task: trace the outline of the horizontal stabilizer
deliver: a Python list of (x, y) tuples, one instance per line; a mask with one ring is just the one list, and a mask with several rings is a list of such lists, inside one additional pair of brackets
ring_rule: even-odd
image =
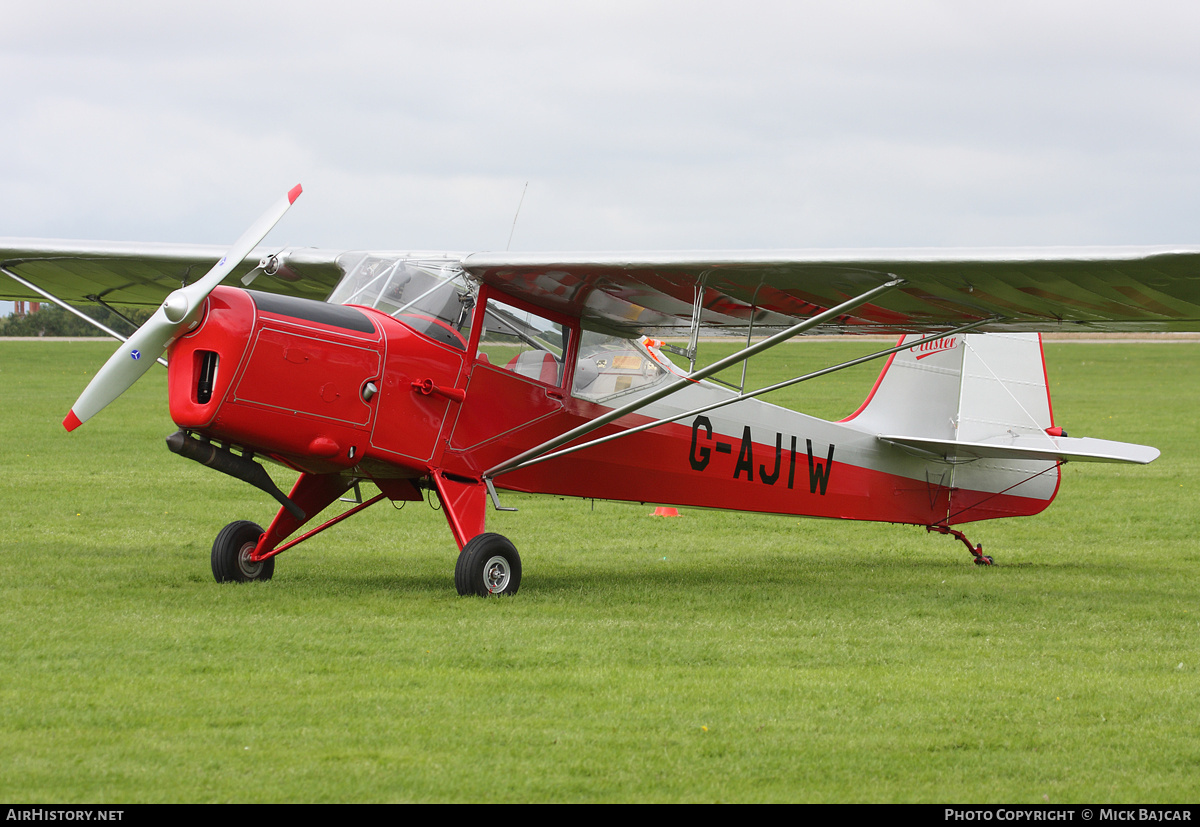
[(943, 457), (948, 460), (967, 460), (987, 458), (1106, 462), (1146, 464), (1156, 459), (1161, 454), (1158, 449), (1148, 446), (1099, 439), (1044, 436), (1024, 434), (983, 442), (973, 442), (890, 435), (878, 435), (879, 440)]

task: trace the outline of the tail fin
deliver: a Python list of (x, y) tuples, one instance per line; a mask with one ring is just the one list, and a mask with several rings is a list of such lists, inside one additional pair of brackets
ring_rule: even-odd
[[(864, 405), (845, 422), (917, 457), (925, 457), (924, 476), (948, 492), (946, 523), (1038, 512), (1052, 501), (1058, 486), (1057, 464), (1069, 460), (1146, 463), (1160, 455), (1155, 448), (1088, 438), (1070, 438), (1054, 424), (1040, 334), (991, 333), (957, 335), (899, 351), (890, 358)], [(917, 340), (923, 337), (911, 334), (900, 342)]]
[(1031, 459), (1147, 463), (1160, 455), (1156, 448), (1089, 438), (1070, 438), (1054, 424), (1040, 335), (1032, 333), (990, 333), (950, 337), (897, 352), (884, 369), (869, 399), (848, 421), (890, 442), (929, 451), (949, 460), (1000, 459)]
[[(1039, 334), (1012, 334), (959, 334), (900, 351), (889, 359), (868, 399), (848, 420), (870, 431), (942, 440), (973, 441), (1008, 432), (1023, 434), (1041, 433), (1054, 425)], [(899, 342), (920, 340), (924, 336), (911, 333)]]

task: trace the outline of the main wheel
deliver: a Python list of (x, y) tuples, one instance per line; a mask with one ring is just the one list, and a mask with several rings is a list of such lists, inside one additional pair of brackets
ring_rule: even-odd
[(504, 536), (492, 533), (483, 533), (473, 538), (464, 546), (457, 560), (455, 571), (455, 584), (459, 595), (513, 595), (518, 591), (522, 571), (520, 557), (514, 545)]
[(256, 580), (269, 580), (273, 575), (275, 561), (273, 557), (257, 562), (250, 561), (250, 556), (264, 532), (260, 526), (250, 521), (235, 521), (224, 527), (213, 542), (211, 561), (213, 574), (217, 582), (244, 582)]

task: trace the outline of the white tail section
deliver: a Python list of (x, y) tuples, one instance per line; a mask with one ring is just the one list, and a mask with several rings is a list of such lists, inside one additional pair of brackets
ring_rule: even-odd
[[(866, 402), (849, 420), (861, 429), (874, 433), (897, 433), (943, 440), (956, 438), (962, 386), (962, 354), (965, 335), (957, 335), (898, 352), (890, 357)], [(914, 334), (903, 338), (901, 342), (923, 338)]]
[[(1087, 438), (1071, 438), (1050, 433), (1054, 425), (1040, 336), (1034, 333), (961, 334), (897, 352), (889, 361), (866, 403), (847, 422), (886, 441), (950, 460), (1002, 459), (1006, 460), (1085, 461), (1148, 463), (1160, 454), (1151, 447)], [(906, 339), (917, 341), (921, 335), (910, 335)]]
[(985, 442), (1016, 436), (1035, 436), (1045, 440), (1047, 429), (1054, 426), (1040, 335), (1032, 334), (965, 334), (961, 347), (961, 383), (956, 440), (960, 442)]

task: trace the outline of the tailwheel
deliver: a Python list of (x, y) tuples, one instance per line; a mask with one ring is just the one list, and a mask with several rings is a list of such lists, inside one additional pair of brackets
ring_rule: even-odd
[(483, 533), (468, 541), (460, 553), (455, 568), (455, 584), (459, 595), (514, 595), (519, 588), (522, 570), (520, 557), (514, 545), (504, 536), (493, 533)]
[(268, 580), (272, 578), (275, 564), (274, 557), (255, 562), (249, 559), (264, 531), (258, 524), (248, 521), (236, 521), (225, 526), (217, 536), (212, 547), (211, 563), (213, 574), (217, 582), (245, 582), (257, 580)]
[(973, 557), (973, 562), (977, 565), (990, 566), (994, 564), (993, 557), (982, 554), (982, 544), (972, 545), (963, 532), (956, 530), (944, 525), (926, 525), (927, 532), (935, 532), (953, 536), (961, 541), (967, 548)]

